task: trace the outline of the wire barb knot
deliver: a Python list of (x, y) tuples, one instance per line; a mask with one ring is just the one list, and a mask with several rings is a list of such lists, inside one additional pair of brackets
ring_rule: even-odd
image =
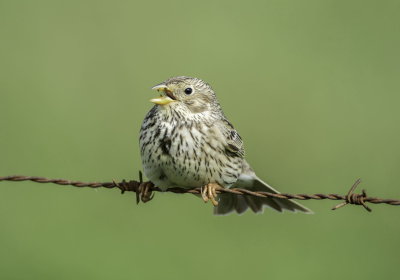
[(135, 192), (136, 194), (136, 202), (138, 205), (141, 200), (144, 203), (148, 202), (154, 198), (154, 194), (153, 191), (154, 185), (153, 183), (149, 181), (147, 182), (143, 182), (143, 177), (141, 172), (139, 170), (139, 181), (135, 181), (131, 180), (131, 181), (122, 180), (121, 182), (117, 182), (113, 179), (113, 186), (118, 188), (121, 190), (121, 194), (123, 194), (127, 191)]
[(349, 191), (345, 197), (345, 201), (339, 204), (332, 208), (332, 210), (335, 210), (340, 208), (348, 204), (358, 205), (362, 205), (369, 213), (373, 210), (365, 204), (365, 200), (367, 197), (366, 191), (363, 189), (361, 194), (354, 193), (354, 192), (357, 187), (361, 182), (361, 179), (358, 179), (352, 186)]
[(130, 191), (137, 192), (138, 189), (140, 184), (136, 181), (130, 181), (122, 180), (121, 182), (117, 182), (114, 180), (113, 179), (113, 184), (116, 188), (120, 189), (121, 193), (122, 194), (123, 194), (127, 191)]

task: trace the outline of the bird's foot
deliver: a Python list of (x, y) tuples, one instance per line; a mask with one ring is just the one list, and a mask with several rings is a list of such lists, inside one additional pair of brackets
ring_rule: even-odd
[(141, 201), (144, 203), (148, 202), (153, 199), (154, 195), (153, 191), (152, 193), (152, 187), (153, 189), (154, 185), (152, 182), (148, 181), (149, 182), (141, 182), (136, 193), (136, 200), (137, 204)]
[(206, 203), (210, 200), (213, 205), (216, 206), (218, 205), (217, 196), (217, 190), (222, 189), (222, 188), (219, 184), (215, 183), (210, 183), (201, 188), (201, 195), (204, 202)]

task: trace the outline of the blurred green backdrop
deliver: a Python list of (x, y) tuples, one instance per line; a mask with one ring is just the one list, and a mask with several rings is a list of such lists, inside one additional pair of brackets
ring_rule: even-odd
[[(226, 114), (244, 138), (248, 160), (261, 177), (283, 192), (306, 193), (345, 193), (357, 177), (361, 177), (370, 195), (388, 198), (399, 198), (400, 136), (399, 126), (400, 2), (396, 1), (69, 1), (12, 1), (0, 0), (0, 154), (0, 175), (22, 174), (91, 181), (136, 179), (140, 164), (137, 136), (142, 119), (151, 106), (148, 100), (155, 95), (149, 88), (171, 76), (185, 75), (203, 78), (214, 87)], [(360, 207), (351, 206), (332, 212), (333, 201), (311, 201), (303, 203), (315, 211), (316, 215), (282, 214), (268, 211), (262, 215), (247, 214), (218, 217), (211, 215), (211, 205), (189, 195), (157, 194), (151, 203), (136, 206), (133, 193), (121, 195), (115, 190), (98, 190), (35, 184), (2, 182), (0, 186), (0, 279), (150, 279), (154, 278), (213, 279), (336, 279), (344, 277), (354, 279), (372, 279), (398, 276), (400, 235), (399, 209), (392, 206), (372, 205), (374, 212), (368, 213)]]

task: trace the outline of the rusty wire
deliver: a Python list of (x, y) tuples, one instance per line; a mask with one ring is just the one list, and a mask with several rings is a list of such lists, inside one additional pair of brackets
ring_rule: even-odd
[[(258, 191), (252, 191), (240, 188), (221, 188), (217, 190), (217, 193), (230, 193), (238, 195), (248, 195), (260, 197), (270, 197), (284, 199), (309, 200), (342, 200), (343, 202), (332, 208), (333, 211), (348, 204), (361, 205), (370, 212), (371, 210), (365, 203), (396, 205), (400, 205), (400, 200), (394, 199), (384, 199), (373, 197), (368, 197), (364, 189), (361, 194), (354, 193), (356, 187), (360, 184), (361, 180), (359, 178), (352, 186), (348, 193), (345, 195), (333, 194), (301, 194), (273, 193)], [(39, 183), (51, 183), (61, 185), (68, 185), (76, 187), (102, 188), (117, 188), (121, 190), (121, 193), (128, 191), (136, 193), (136, 200), (138, 204), (141, 201), (146, 202), (152, 199), (154, 194), (152, 192), (156, 191), (158, 192), (163, 191), (150, 182), (143, 182), (141, 173), (139, 173), (140, 180), (138, 181), (133, 180), (129, 181), (122, 180), (121, 182), (88, 182), (74, 181), (63, 179), (53, 179), (42, 177), (16, 175), (0, 177), (0, 181), (31, 181)], [(188, 189), (182, 188), (169, 188), (166, 192), (179, 193), (201, 194), (201, 188), (192, 188)]]

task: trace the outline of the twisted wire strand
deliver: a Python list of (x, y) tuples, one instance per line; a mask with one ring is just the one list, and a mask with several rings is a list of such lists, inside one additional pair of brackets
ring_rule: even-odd
[[(217, 193), (229, 193), (239, 195), (247, 195), (261, 197), (270, 197), (284, 199), (309, 200), (341, 200), (344, 201), (331, 209), (335, 210), (348, 204), (361, 205), (367, 210), (372, 211), (365, 203), (396, 205), (400, 205), (400, 200), (394, 199), (385, 199), (374, 197), (368, 197), (364, 189), (361, 194), (353, 193), (362, 180), (358, 179), (352, 186), (347, 194), (348, 195), (330, 194), (297, 194), (279, 193), (279, 194), (260, 191), (252, 191), (240, 188), (221, 188), (217, 189)], [(16, 182), (25, 181), (30, 181), (38, 183), (51, 183), (65, 186), (70, 185), (75, 187), (104, 188), (112, 189), (113, 188), (117, 188), (121, 190), (121, 193), (128, 191), (137, 193), (137, 202), (141, 201), (146, 202), (152, 199), (151, 193), (155, 191), (159, 192), (163, 191), (150, 182), (143, 182), (141, 173), (139, 174), (140, 180), (138, 181), (133, 180), (129, 181), (122, 180), (121, 182), (89, 182), (75, 181), (63, 179), (53, 179), (42, 177), (17, 175), (0, 177), (0, 181), (12, 181)], [(167, 192), (184, 194), (182, 193), (201, 194), (203, 188), (193, 188), (189, 189), (181, 188), (168, 188)]]

